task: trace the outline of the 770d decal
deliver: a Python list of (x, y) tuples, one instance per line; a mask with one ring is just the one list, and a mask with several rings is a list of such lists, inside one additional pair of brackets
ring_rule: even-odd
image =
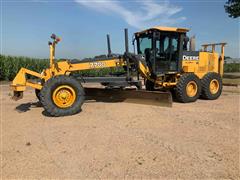
[(89, 64), (91, 68), (96, 68), (105, 67), (106, 63), (105, 65), (105, 62), (93, 62), (89, 63)]

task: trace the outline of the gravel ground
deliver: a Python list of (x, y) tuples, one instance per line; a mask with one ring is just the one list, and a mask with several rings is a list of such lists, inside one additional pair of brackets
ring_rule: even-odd
[(88, 102), (83, 105), (82, 112), (74, 116), (54, 118), (46, 116), (42, 107), (39, 107), (33, 91), (28, 90), (24, 95), (24, 99), (17, 102), (10, 100), (10, 92), (7, 85), (1, 85), (1, 92), (1, 155), (2, 159), (1, 168), (1, 179), (26, 178), (32, 179), (37, 178), (69, 178), (73, 179), (86, 178), (90, 179), (95, 178), (123, 179), (142, 178), (160, 178), (171, 179), (175, 178), (192, 179), (220, 178), (229, 179), (239, 179), (239, 146), (240, 142), (239, 135), (239, 88), (233, 87), (224, 87), (224, 92), (218, 100), (212, 101), (199, 100), (194, 103), (186, 104), (174, 103), (172, 108), (157, 107), (153, 106), (121, 103)]

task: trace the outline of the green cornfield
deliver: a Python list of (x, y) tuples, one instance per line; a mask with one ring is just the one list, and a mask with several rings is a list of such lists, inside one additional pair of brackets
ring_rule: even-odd
[[(25, 57), (8, 56), (4, 55), (0, 55), (0, 80), (10, 81), (13, 80), (18, 71), (23, 67), (28, 69), (31, 70), (41, 73), (43, 69), (49, 67), (49, 60), (47, 59), (41, 59)], [(74, 72), (74, 75), (87, 76), (93, 77), (98, 76), (106, 76), (112, 73), (119, 72), (124, 72), (123, 68), (103, 68), (105, 69), (91, 70), (87, 70)]]
[(225, 64), (224, 67), (224, 72), (240, 72), (240, 63), (233, 63), (229, 64)]
[(10, 56), (0, 55), (0, 80), (4, 80), (9, 81), (7, 80), (12, 80), (20, 69), (22, 67), (24, 67), (28, 69), (33, 70), (37, 72), (41, 72), (42, 70), (48, 66), (49, 61), (46, 59), (38, 59), (34, 58), (22, 57)]

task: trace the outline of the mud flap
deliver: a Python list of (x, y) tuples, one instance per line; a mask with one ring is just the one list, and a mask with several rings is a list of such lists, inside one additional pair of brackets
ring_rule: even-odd
[(84, 88), (85, 90), (86, 100), (95, 100), (101, 102), (125, 102), (138, 104), (142, 104), (159, 106), (168, 107), (172, 107), (172, 96), (170, 92), (151, 91), (139, 90), (129, 90), (113, 89), (93, 88)]

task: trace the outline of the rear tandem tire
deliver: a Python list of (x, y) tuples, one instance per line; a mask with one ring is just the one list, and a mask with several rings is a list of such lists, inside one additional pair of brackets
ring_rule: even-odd
[(201, 83), (198, 77), (193, 73), (186, 73), (181, 76), (174, 90), (176, 94), (175, 93), (177, 101), (184, 103), (194, 102), (199, 98), (201, 91)]
[(81, 111), (81, 107), (83, 103), (85, 98), (84, 95), (85, 95), (84, 90), (82, 86), (75, 78), (67, 76), (61, 75), (57, 76), (50, 79), (46, 82), (41, 90), (40, 96), (41, 102), (45, 110), (46, 111), (52, 116), (58, 117), (59, 116), (66, 116), (75, 114)]
[(211, 73), (208, 73), (203, 77), (201, 81), (202, 85), (202, 89), (201, 98), (209, 100), (214, 100), (218, 98), (221, 95), (222, 91), (222, 81), (221, 76), (217, 73), (213, 72), (209, 72)]

